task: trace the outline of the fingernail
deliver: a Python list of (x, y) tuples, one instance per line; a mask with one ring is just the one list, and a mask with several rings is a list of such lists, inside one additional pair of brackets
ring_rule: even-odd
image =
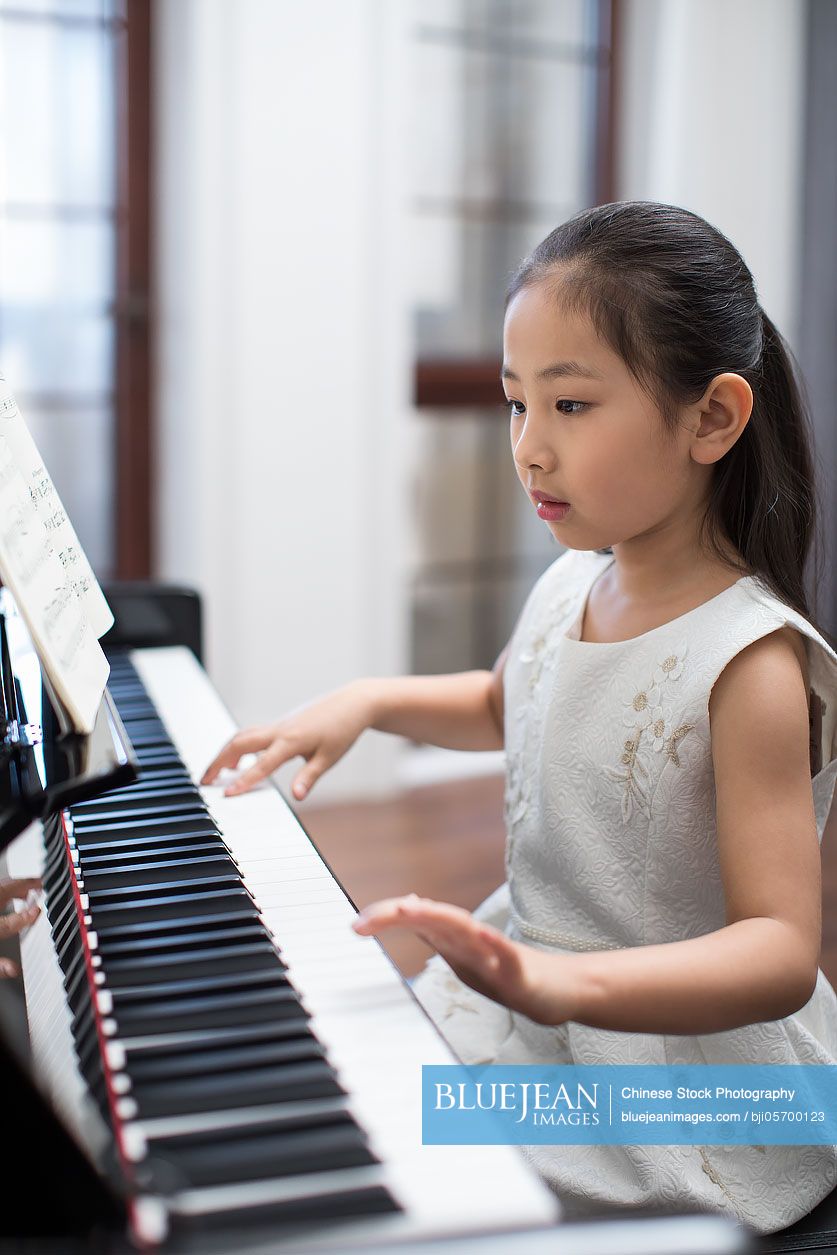
[(11, 977), (17, 975), (18, 970), (15, 964), (11, 961), (7, 959), (0, 959), (0, 975), (7, 977)]
[(25, 907), (22, 913), (27, 920), (35, 920), (40, 913), (40, 908), (36, 905)]

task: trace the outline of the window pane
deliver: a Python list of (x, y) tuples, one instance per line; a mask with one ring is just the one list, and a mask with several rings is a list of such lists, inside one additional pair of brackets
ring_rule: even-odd
[[(20, 401), (28, 394), (50, 392), (102, 397), (109, 395), (112, 389), (113, 330), (111, 321), (104, 315), (64, 314), (51, 307), (31, 307), (5, 306), (0, 313), (0, 363), (10, 386)], [(42, 451), (51, 470), (53, 459), (45, 447)]]
[(0, 217), (0, 286), (3, 302), (13, 305), (51, 304), (77, 308), (82, 307), (104, 309), (112, 299), (114, 282), (114, 255), (113, 224), (111, 220), (64, 220), (46, 216), (32, 218)]
[(0, 14), (3, 9), (41, 16), (76, 17), (88, 17), (98, 19), (109, 16), (113, 8), (112, 0), (0, 0)]
[(539, 58), (512, 61), (509, 66), (509, 93), (508, 110), (514, 142), (507, 145), (508, 178), (507, 189), (512, 199), (546, 207), (576, 200), (585, 194), (592, 163), (590, 148), (592, 121), (586, 96), (591, 72), (586, 65)]
[(536, 566), (556, 556), (554, 539), (535, 512), (514, 469), (507, 418), (502, 410), (422, 410), (412, 437), (416, 538), (413, 561), (415, 569), (470, 562), (476, 565), (511, 560), (522, 554), (530, 555)]
[[(589, 201), (594, 172), (597, 0), (415, 0), (414, 109), (411, 127), (413, 213), (411, 283), (416, 351), (418, 359), (500, 360), (505, 290), (518, 264), (545, 236)], [(497, 408), (431, 411), (422, 406), (415, 420), (413, 663), (417, 672), (457, 670), (490, 665), (506, 641), (533, 581), (561, 550), (534, 511), (515, 473), (497, 380)]]
[(497, 160), (487, 116), (487, 88), (496, 57), (481, 50), (473, 50), (455, 43), (420, 42), (415, 45), (415, 75), (412, 153), (413, 190), (416, 196), (429, 199), (490, 198), (495, 194), (498, 174)]
[(0, 11), (0, 184), (4, 201), (20, 205), (112, 206), (114, 196), (113, 127), (114, 123), (112, 41), (107, 27), (90, 24), (51, 24), (47, 22), (4, 20)]
[(500, 32), (512, 34), (516, 39), (543, 39), (578, 42), (585, 39), (592, 8), (589, 0), (415, 0), (415, 15), (420, 27), (434, 27), (473, 32)]
[(501, 351), (504, 294), (512, 273), (524, 255), (579, 206), (577, 201), (555, 206), (555, 212), (548, 217), (519, 221), (468, 220), (444, 214), (416, 214), (412, 228), (413, 248), (413, 295), (418, 356), (450, 358), (497, 356)]
[(493, 25), (508, 28), (517, 40), (547, 40), (552, 42), (580, 44), (589, 38), (590, 21), (595, 16), (594, 7), (589, 0), (512, 0), (498, 6)]

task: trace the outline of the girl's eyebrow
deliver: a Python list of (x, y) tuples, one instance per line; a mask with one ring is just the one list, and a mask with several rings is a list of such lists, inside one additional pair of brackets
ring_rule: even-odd
[[(604, 376), (592, 368), (574, 360), (555, 362), (543, 368), (536, 373), (536, 379), (541, 380), (552, 379), (565, 376), (575, 376), (600, 381), (604, 381)], [(519, 382), (519, 377), (504, 362), (501, 372), (501, 380), (508, 379)]]

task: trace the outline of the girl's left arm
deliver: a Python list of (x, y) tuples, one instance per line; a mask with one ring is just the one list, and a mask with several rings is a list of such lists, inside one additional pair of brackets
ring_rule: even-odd
[(373, 904), (355, 924), (360, 933), (375, 933), (397, 924), (409, 927), (435, 947), (464, 981), (487, 996), (542, 1023), (555, 1024), (570, 1020), (604, 1029), (686, 1035), (716, 1032), (791, 1015), (809, 1000), (816, 984), (821, 942), (821, 892), (819, 847), (810, 777), (807, 688), (790, 629), (781, 629), (753, 643), (734, 657), (714, 685), (709, 706), (715, 780), (718, 847), (726, 906), (727, 926), (688, 940), (616, 950), (557, 954), (517, 943), (457, 907), (411, 897)]

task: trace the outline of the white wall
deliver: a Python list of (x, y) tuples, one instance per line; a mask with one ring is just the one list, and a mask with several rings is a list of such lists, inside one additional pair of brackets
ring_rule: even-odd
[(618, 199), (651, 199), (680, 205), (700, 214), (732, 239), (753, 274), (761, 303), (794, 348), (798, 343), (798, 250), (801, 215), (806, 4), (798, 0), (623, 0), (624, 29), (619, 71), (622, 88), (619, 116), (617, 190)]
[[(399, 673), (406, 668), (404, 433), (409, 404), (411, 358), (407, 334), (401, 126), (405, 91), (406, 7), (378, 0), (156, 0), (154, 67), (157, 241), (158, 575), (197, 586), (205, 598), (209, 673), (241, 725), (266, 721), (358, 675)], [(394, 738), (368, 732), (353, 753), (321, 782), (311, 799), (388, 790), (401, 746)], [(278, 779), (287, 788), (292, 772), (284, 768)]]

